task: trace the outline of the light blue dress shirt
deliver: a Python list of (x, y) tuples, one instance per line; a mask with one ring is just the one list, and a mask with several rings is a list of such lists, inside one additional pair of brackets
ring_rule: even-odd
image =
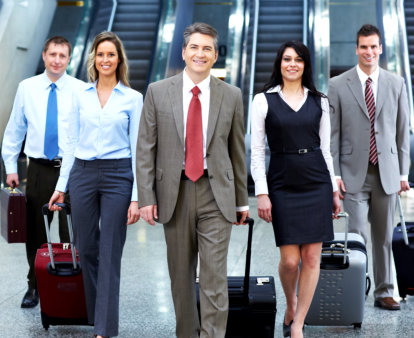
[[(24, 151), (27, 156), (35, 158), (41, 158), (46, 159), (44, 152), (44, 141), (48, 98), (52, 81), (48, 77), (46, 72), (24, 80), (19, 84), (15, 98), (13, 108), (6, 128), (4, 134), (2, 146), (2, 155), (5, 165), (7, 174), (17, 173), (17, 159), (20, 153), (22, 144), (26, 135), (26, 141)], [(74, 96), (76, 91), (85, 86), (84, 82), (70, 76), (65, 73), (55, 82), (56, 87), (58, 110), (58, 140), (59, 150), (58, 157), (62, 157), (63, 151), (64, 141), (67, 137), (68, 125), (67, 127), (68, 116), (72, 115), (76, 108), (74, 105)]]
[(59, 179), (56, 186), (57, 191), (66, 191), (69, 176), (75, 157), (82, 160), (111, 159), (131, 158), (134, 180), (131, 201), (138, 201), (135, 165), (136, 161), (136, 149), (139, 121), (143, 104), (143, 96), (138, 92), (124, 85), (120, 82), (116, 85), (104, 107), (102, 108), (98, 97), (95, 83), (87, 85), (86, 89), (80, 90), (76, 98), (77, 114), (73, 114), (68, 121), (69, 132), (63, 156), (62, 166)]

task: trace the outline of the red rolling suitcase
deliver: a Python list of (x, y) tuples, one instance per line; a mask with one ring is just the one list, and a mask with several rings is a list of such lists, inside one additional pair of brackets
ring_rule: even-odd
[(73, 235), (70, 211), (69, 206), (62, 204), (58, 204), (66, 214), (68, 223), (70, 239), (71, 243), (51, 243), (50, 233), (47, 215), (49, 211), (48, 204), (45, 204), (42, 209), (45, 221), (45, 225), (48, 243), (42, 245), (37, 252), (35, 262), (35, 270), (37, 281), (40, 302), (42, 325), (47, 330), (50, 325), (88, 325), (83, 280), (81, 267), (78, 256), (73, 244)]

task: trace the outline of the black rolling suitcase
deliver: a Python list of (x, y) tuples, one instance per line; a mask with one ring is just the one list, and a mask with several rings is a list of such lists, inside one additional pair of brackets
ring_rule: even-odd
[(404, 220), (400, 197), (397, 197), (398, 206), (400, 213), (400, 222), (394, 229), (392, 243), (392, 247), (396, 271), (397, 281), (400, 297), (405, 299), (407, 295), (414, 295), (414, 222), (405, 222)]
[[(245, 338), (274, 338), (274, 333), (276, 310), (276, 296), (274, 280), (273, 276), (250, 276), (251, 249), (254, 220), (248, 217), (247, 221), (249, 225), (246, 259), (245, 276), (228, 276), (229, 311), (226, 334), (226, 338), (244, 337)], [(199, 310), (199, 296), (198, 283), (196, 283), (197, 305)]]

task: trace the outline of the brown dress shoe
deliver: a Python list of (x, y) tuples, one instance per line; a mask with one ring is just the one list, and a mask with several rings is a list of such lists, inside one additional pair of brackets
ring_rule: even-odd
[(374, 303), (375, 308), (376, 307), (379, 307), (388, 310), (400, 310), (400, 304), (397, 302), (391, 297), (385, 297), (383, 298), (377, 298)]

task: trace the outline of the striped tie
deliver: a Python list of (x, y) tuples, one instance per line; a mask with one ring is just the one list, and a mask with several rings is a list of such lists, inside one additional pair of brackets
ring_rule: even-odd
[(370, 145), (369, 160), (373, 165), (377, 165), (378, 159), (377, 150), (375, 136), (375, 102), (373, 93), (371, 85), (373, 79), (369, 78), (366, 80), (365, 95), (365, 99), (367, 108), (369, 115), (371, 125), (370, 140)]

